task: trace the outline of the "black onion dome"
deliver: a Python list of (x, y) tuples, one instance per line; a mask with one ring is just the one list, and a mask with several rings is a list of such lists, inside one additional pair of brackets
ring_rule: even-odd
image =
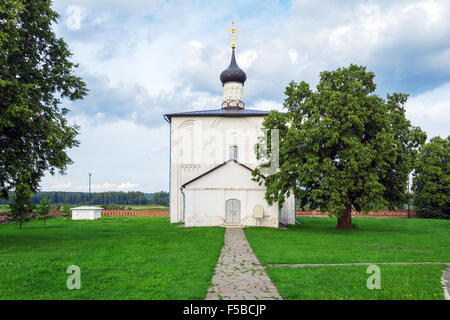
[(228, 68), (221, 73), (220, 78), (222, 84), (233, 81), (235, 82), (239, 82), (243, 84), (246, 80), (247, 77), (245, 72), (241, 69), (239, 67), (236, 62), (234, 48), (232, 51), (232, 55), (230, 64)]

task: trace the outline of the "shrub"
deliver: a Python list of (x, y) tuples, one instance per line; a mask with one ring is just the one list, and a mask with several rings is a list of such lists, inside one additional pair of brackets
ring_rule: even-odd
[(39, 205), (38, 208), (38, 219), (42, 220), (44, 221), (44, 225), (46, 225), (46, 221), (50, 218), (51, 218), (50, 213), (50, 201), (46, 198), (45, 198), (41, 200)]
[(68, 204), (64, 204), (63, 207), (61, 215), (66, 219), (71, 219), (71, 210), (69, 205)]
[(450, 178), (449, 174), (450, 164), (450, 135), (445, 139), (438, 137), (433, 138), (421, 148), (417, 161), (413, 178), (414, 203), (418, 214), (422, 217), (429, 218), (435, 218), (450, 219)]

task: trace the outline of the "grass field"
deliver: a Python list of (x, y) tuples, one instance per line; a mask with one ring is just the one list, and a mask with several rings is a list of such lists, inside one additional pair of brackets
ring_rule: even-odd
[(365, 218), (353, 218), (354, 223), (359, 227), (355, 230), (345, 231), (336, 230), (336, 219), (324, 217), (303, 217), (298, 219), (301, 223), (300, 225), (290, 226), (289, 230), (262, 228), (245, 228), (245, 234), (253, 250), (262, 264), (274, 264), (285, 263), (289, 264), (308, 263), (343, 263), (366, 262), (450, 262), (450, 220), (425, 219)]
[[(15, 224), (0, 225), (0, 299), (204, 299), (223, 243), (224, 228), (211, 227), (193, 228), (178, 228), (176, 224), (170, 224), (167, 217), (147, 218), (104, 217), (95, 221), (68, 221), (61, 219), (51, 219), (45, 227), (40, 220), (26, 223), (21, 231)], [(301, 225), (290, 226), (288, 230), (252, 227), (243, 229), (251, 246), (262, 265), (271, 264), (379, 262), (450, 262), (450, 221), (417, 219), (389, 219), (353, 218), (359, 228), (351, 231), (336, 231), (336, 219), (301, 217)], [(444, 265), (379, 265), (381, 270), (381, 289), (369, 290), (366, 285), (367, 277), (367, 266), (311, 267), (302, 268), (268, 267), (267, 271), (283, 298), (288, 299), (444, 299), (440, 279)], [(81, 268), (82, 290), (68, 290), (66, 286), (66, 268), (74, 264)]]
[[(223, 243), (224, 228), (180, 228), (167, 222), (167, 217), (155, 218), (114, 218), (104, 217), (95, 221), (68, 221), (61, 219), (51, 219), (45, 227), (40, 221), (27, 222), (21, 230), (14, 224), (0, 226), (0, 299), (204, 299)], [(67, 290), (66, 281), (69, 275), (65, 273), (69, 265), (78, 265), (81, 270), (81, 290)]]
[(315, 267), (303, 268), (293, 268), (285, 267), (267, 268), (268, 275), (276, 285), (279, 292), (284, 299), (329, 300), (438, 300), (445, 299), (440, 279), (445, 265), (380, 265), (381, 278), (379, 289), (368, 290), (367, 285), (367, 279), (369, 275), (366, 266)]
[[(336, 219), (321, 217), (302, 217), (300, 225), (290, 226), (288, 230), (257, 228), (245, 228), (245, 234), (253, 250), (262, 264), (321, 264), (371, 262), (450, 262), (450, 220), (439, 220), (380, 218), (353, 218), (359, 228), (349, 231), (336, 231)], [(268, 267), (267, 272), (284, 299), (386, 299), (444, 299), (440, 278), (445, 265), (438, 265), (379, 265), (381, 272), (381, 289), (369, 290), (366, 285), (368, 276), (367, 266), (332, 266), (295, 268), (287, 267)]]

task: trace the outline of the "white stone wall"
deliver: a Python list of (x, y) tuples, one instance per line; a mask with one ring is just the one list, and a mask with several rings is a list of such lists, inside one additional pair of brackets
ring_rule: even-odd
[(252, 168), (256, 167), (257, 161), (254, 152), (254, 146), (257, 142), (257, 137), (261, 132), (263, 117), (173, 117), (171, 123), (170, 201), (170, 222), (179, 222), (182, 218), (182, 195), (180, 189), (181, 185), (229, 159), (229, 148), (234, 145), (238, 146), (238, 161)]
[[(225, 204), (228, 199), (236, 199), (240, 201), (240, 225), (247, 226), (257, 226), (278, 227), (278, 206), (269, 206), (264, 198), (265, 187), (260, 186), (255, 182), (251, 180), (251, 172), (247, 169), (234, 162), (228, 162), (227, 164), (217, 169), (186, 186), (185, 191), (186, 196), (185, 221), (185, 226), (201, 226), (226, 225), (226, 211)], [(264, 218), (256, 220), (253, 216), (254, 207), (258, 205), (262, 206), (264, 210)]]
[[(173, 117), (171, 121), (170, 206), (170, 222), (180, 222), (183, 218), (183, 199), (180, 187), (185, 183), (230, 159), (229, 146), (238, 146), (238, 161), (251, 168), (255, 168), (257, 164), (254, 147), (257, 142), (257, 137), (263, 133), (259, 130), (262, 126), (263, 116), (247, 117)], [(198, 223), (198, 225), (217, 225), (221, 223), (220, 217), (224, 217), (224, 213), (218, 216), (212, 213), (225, 206), (225, 198), (228, 194), (223, 195), (210, 193), (206, 196), (199, 190), (185, 191), (186, 197), (186, 207), (192, 204), (193, 199), (205, 199), (203, 218), (200, 218), (200, 211), (196, 210), (190, 221), (191, 224)], [(264, 186), (259, 190), (248, 190), (245, 199), (250, 199), (245, 210), (249, 210), (250, 206), (264, 198)], [(285, 205), (285, 209), (280, 216), (280, 220), (284, 219), (290, 223), (295, 223), (295, 210), (293, 201), (289, 200)], [(228, 180), (219, 180), (218, 188), (229, 190)], [(256, 225), (256, 221), (249, 216), (245, 223), (249, 225)], [(251, 183), (251, 178), (238, 180), (244, 183), (249, 179)], [(268, 224), (275, 226), (275, 220)], [(278, 218), (278, 207), (276, 210)]]
[(235, 102), (230, 104), (230, 106), (237, 106), (239, 102), (243, 102), (243, 84), (238, 82), (228, 82), (223, 85), (223, 101), (226, 102)]

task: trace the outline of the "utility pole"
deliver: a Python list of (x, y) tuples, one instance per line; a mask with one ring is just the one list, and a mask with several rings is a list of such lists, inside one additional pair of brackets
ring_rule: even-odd
[(88, 197), (89, 207), (91, 203), (90, 202), (91, 186), (91, 179), (92, 173), (89, 172), (88, 174), (89, 176), (89, 192)]

